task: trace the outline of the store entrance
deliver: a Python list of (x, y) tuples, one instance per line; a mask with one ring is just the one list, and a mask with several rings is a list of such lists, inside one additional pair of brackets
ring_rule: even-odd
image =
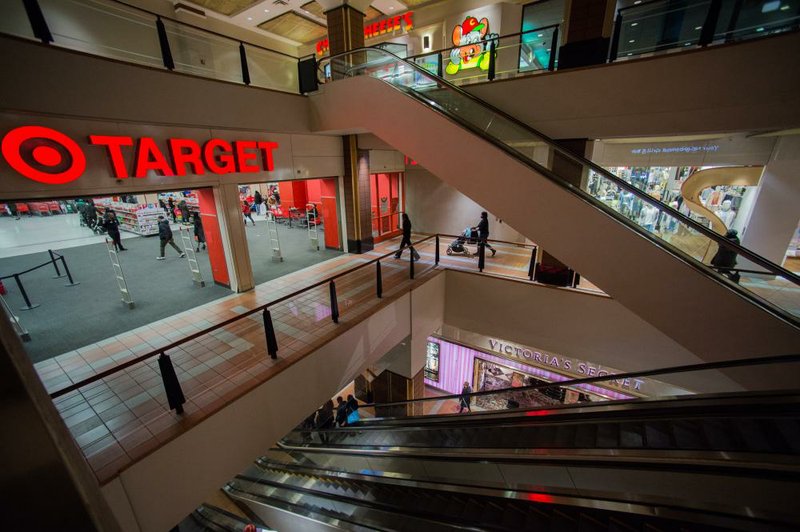
[(397, 236), (402, 233), (400, 217), (404, 210), (403, 187), (403, 173), (393, 173), (370, 174), (371, 211), (372, 215), (372, 235), (376, 242)]
[(239, 189), (243, 223), (246, 227), (246, 233), (254, 281), (259, 284), (330, 259), (342, 254), (342, 242), (338, 203), (338, 178), (321, 178), (317, 179), (297, 180), (240, 185)]
[[(144, 326), (230, 294), (228, 274), (212, 188), (203, 189), (47, 200), (0, 202), (0, 278), (19, 273), (19, 285), (13, 276), (3, 281), (2, 298), (31, 336), (25, 347), (34, 362), (46, 359), (99, 342), (112, 336)], [(116, 255), (133, 303), (132, 308), (124, 303), (107, 245), (116, 232), (112, 226), (119, 228), (120, 251)], [(158, 223), (160, 215), (166, 219), (172, 232), (174, 245), (166, 244), (162, 261)], [(70, 287), (64, 276), (63, 262), (52, 265), (50, 251), (62, 256), (76, 285)], [(187, 247), (191, 247), (204, 287), (195, 282), (189, 260)], [(34, 308), (26, 311), (26, 296)], [(41, 264), (45, 266), (23, 274)]]

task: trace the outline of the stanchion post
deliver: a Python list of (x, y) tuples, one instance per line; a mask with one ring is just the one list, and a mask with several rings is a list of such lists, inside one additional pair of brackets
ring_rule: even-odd
[(182, 405), (186, 402), (180, 383), (175, 372), (174, 367), (169, 356), (161, 351), (158, 361), (160, 372), (170, 408), (175, 410), (177, 414), (183, 414), (184, 410)]
[(479, 258), (478, 262), (479, 272), (483, 272), (485, 265), (485, 244), (481, 241), (478, 245), (478, 250)]
[(413, 280), (415, 276), (415, 269), (414, 265), (415, 261), (414, 259), (415, 253), (413, 246), (409, 246), (410, 252), (410, 279)]
[(382, 271), (380, 261), (376, 261), (376, 292), (378, 298), (382, 298)]
[(338, 324), (339, 315), (339, 311), (336, 290), (335, 284), (332, 279), (329, 284), (330, 294), (330, 304), (332, 321)]
[(273, 360), (277, 359), (278, 345), (271, 317), (271, 314), (267, 308), (265, 308), (262, 314), (265, 332), (267, 349), (270, 356)]
[(20, 279), (19, 274), (14, 274), (14, 278), (27, 307), (22, 307), (21, 310), (29, 310), (41, 306), (38, 304), (32, 304), (22, 284)]
[(62, 256), (61, 255), (60, 259), (64, 268), (64, 269), (69, 281), (70, 282), (64, 286), (66, 286), (70, 287), (71, 286), (76, 286), (80, 284), (81, 283), (74, 282), (65, 260), (66, 259)]
[(535, 246), (531, 251), (531, 257), (529, 266), (528, 273), (529, 280), (533, 281), (534, 277), (536, 262), (536, 255), (537, 249)]
[(58, 259), (55, 258), (55, 254), (52, 250), (48, 249), (48, 254), (49, 252), (51, 262), (53, 265), (55, 269), (57, 275), (52, 278), (56, 279), (62, 277), (62, 274), (61, 274), (57, 264)]
[(440, 260), (440, 239), (438, 233), (435, 237), (435, 265), (438, 265)]

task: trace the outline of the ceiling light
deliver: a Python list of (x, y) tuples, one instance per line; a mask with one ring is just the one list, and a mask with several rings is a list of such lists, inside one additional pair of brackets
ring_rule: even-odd
[(636, 22), (633, 22), (635, 23), (631, 23), (631, 27), (634, 27), (638, 25), (640, 23)]
[(394, 10), (395, 9), (394, 6), (390, 6), (389, 8), (390, 10)]
[(631, 39), (630, 41), (629, 39), (629, 43), (635, 43), (635, 39)]
[(543, 33), (542, 35), (541, 33), (536, 36), (540, 38), (543, 37)]
[(701, 30), (702, 28), (702, 26), (698, 26), (693, 29), (697, 30)]
[(265, 13), (269, 13), (269, 9), (265, 9), (264, 11)]
[(249, 21), (252, 21), (253, 20), (252, 17), (247, 17), (248, 22)]
[(305, 10), (303, 11), (307, 14), (309, 14), (311, 13), (307, 10)]
[(641, 0), (636, 0), (634, 3), (634, 5), (637, 5), (641, 3), (643, 1)]
[(787, 3), (787, 5), (784, 5), (781, 7), (780, 8), (781, 11), (785, 11), (790, 9), (790, 7)]
[(760, 27), (756, 29), (756, 32), (762, 32), (766, 29), (764, 27)]

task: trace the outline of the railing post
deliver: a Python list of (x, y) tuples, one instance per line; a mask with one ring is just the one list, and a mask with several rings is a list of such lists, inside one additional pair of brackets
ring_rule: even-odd
[(437, 70), (436, 74), (439, 78), (443, 78), (443, 58), (441, 52), (438, 52)]
[(160, 372), (170, 408), (175, 410), (177, 414), (183, 414), (184, 410), (182, 405), (186, 402), (181, 386), (176, 374), (172, 363), (170, 357), (161, 351), (158, 361)]
[(413, 280), (415, 276), (415, 269), (414, 265), (415, 261), (414, 259), (415, 253), (413, 246), (409, 246), (410, 252), (410, 279)]
[(332, 279), (329, 284), (330, 296), (330, 303), (331, 315), (333, 322), (338, 324), (339, 315), (339, 311), (336, 290), (335, 284)]
[(492, 40), (489, 47), (489, 55), (490, 53), (487, 77), (488, 81), (494, 81), (496, 74), (496, 47), (495, 42), (496, 41)]
[(53, 278), (55, 279), (63, 277), (62, 276), (58, 267), (57, 262), (58, 259), (56, 259), (52, 250), (48, 249), (48, 254), (49, 252), (51, 262), (53, 265), (55, 269), (57, 275)]
[(549, 71), (555, 71), (556, 57), (558, 50), (558, 42), (559, 30), (558, 25), (554, 30), (551, 38), (552, 38), (548, 68)]
[(38, 304), (32, 304), (22, 284), (20, 279), (19, 274), (14, 274), (14, 278), (27, 307), (22, 307), (21, 310), (29, 310), (41, 306)]
[(251, 82), (247, 60), (246, 51), (244, 46), (242, 42), (240, 42), (239, 47), (242, 75), (243, 83), (249, 86)]
[(44, 44), (48, 44), (53, 42), (53, 38), (37, 0), (23, 0), (24, 7), (26, 11), (34, 36)]
[(533, 247), (531, 253), (531, 257), (528, 270), (528, 276), (531, 281), (533, 281), (534, 277), (536, 262), (536, 257), (537, 247)]
[(170, 70), (174, 70), (175, 66), (170, 47), (166, 30), (163, 22), (159, 16), (157, 19), (156, 23), (159, 42), (164, 67)]
[(716, 27), (718, 21), (722, 3), (721, 0), (711, 0), (707, 16), (702, 28), (698, 43), (699, 46), (704, 47), (711, 43), (713, 40)]
[(573, 282), (572, 287), (575, 288), (577, 287), (580, 281), (580, 274), (576, 273), (578, 272), (572, 272), (574, 273), (573, 278)]
[(435, 238), (435, 265), (438, 265), (440, 260), (440, 238), (438, 234), (437, 234)]
[(614, 29), (609, 56), (609, 62), (613, 62), (616, 61), (618, 54), (619, 42), (621, 34), (623, 19), (622, 13), (618, 11), (617, 16), (615, 23)]
[(271, 317), (271, 314), (266, 307), (263, 311), (262, 316), (264, 325), (266, 340), (267, 350), (270, 356), (273, 360), (277, 359), (278, 345)]
[(382, 271), (380, 261), (376, 261), (376, 292), (378, 298), (382, 298)]
[(60, 258), (61, 261), (69, 281), (70, 282), (64, 286), (76, 286), (80, 284), (81, 283), (78, 283), (74, 282), (70, 272), (67, 266), (65, 259), (62, 254)]
[(479, 257), (478, 263), (479, 271), (482, 272), (485, 266), (485, 246), (482, 240), (478, 245), (478, 259)]

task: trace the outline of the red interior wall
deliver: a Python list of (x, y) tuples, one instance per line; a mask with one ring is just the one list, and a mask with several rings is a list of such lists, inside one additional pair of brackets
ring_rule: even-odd
[(307, 201), (318, 205), (318, 207), (321, 202), (322, 192), (322, 179), (314, 179), (305, 181), (307, 194)]
[(292, 183), (290, 182), (280, 182), (278, 186), (281, 202), (281, 206), (288, 211), (288, 208), (294, 206), (294, 197)]
[(293, 196), (294, 206), (304, 212), (305, 211), (305, 207), (308, 201), (307, 196), (306, 185), (304, 181), (293, 181), (291, 183), (293, 191)]
[(214, 282), (230, 288), (230, 279), (226, 261), (225, 255), (213, 191), (211, 188), (196, 189), (199, 202), (199, 210), (204, 230), (212, 273)]
[(325, 234), (325, 244), (327, 248), (339, 249), (340, 246), (338, 220), (338, 215), (336, 202), (337, 180), (332, 178), (319, 180), (321, 187), (321, 201), (322, 207), (321, 212), (323, 219)]

